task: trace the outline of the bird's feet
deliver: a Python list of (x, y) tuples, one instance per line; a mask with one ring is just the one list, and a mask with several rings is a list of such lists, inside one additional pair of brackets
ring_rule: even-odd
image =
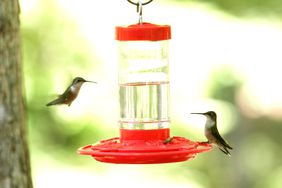
[(199, 144), (210, 144), (210, 142), (209, 141), (205, 141), (203, 142), (199, 142)]
[(171, 142), (172, 142), (173, 138), (174, 137), (170, 137), (166, 139), (163, 143), (163, 144), (167, 144)]

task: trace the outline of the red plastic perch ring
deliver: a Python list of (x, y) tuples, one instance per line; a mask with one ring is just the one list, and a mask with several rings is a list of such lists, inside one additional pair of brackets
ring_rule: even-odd
[[(102, 162), (113, 163), (136, 164), (147, 164), (162, 163), (179, 162), (188, 160), (193, 158), (199, 153), (208, 151), (213, 147), (206, 143), (194, 142), (182, 137), (174, 136), (171, 142), (164, 144), (164, 140), (169, 137), (169, 129), (147, 130), (129, 130), (121, 129), (120, 131), (121, 138), (116, 137), (111, 139), (103, 140), (96, 144), (88, 145), (78, 149), (78, 153), (84, 155), (90, 155), (98, 161)], [(154, 135), (154, 137), (150, 136)]]

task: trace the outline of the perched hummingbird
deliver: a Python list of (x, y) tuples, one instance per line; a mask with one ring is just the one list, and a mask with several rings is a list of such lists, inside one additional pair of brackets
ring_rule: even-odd
[(220, 135), (217, 128), (217, 116), (215, 112), (213, 111), (207, 111), (209, 112), (201, 113), (190, 113), (192, 114), (196, 114), (205, 115), (207, 119), (205, 126), (205, 135), (208, 140), (208, 143), (217, 145), (220, 150), (227, 155), (231, 156), (230, 151), (229, 153), (228, 149), (233, 149)]
[(74, 78), (71, 85), (67, 88), (63, 94), (59, 95), (60, 96), (56, 99), (52, 101), (45, 105), (47, 106), (63, 104), (67, 104), (69, 107), (71, 104), (76, 98), (79, 92), (81, 87), (84, 82), (90, 82), (95, 83), (97, 82), (89, 81), (88, 81), (80, 77), (75, 77), (77, 78)]

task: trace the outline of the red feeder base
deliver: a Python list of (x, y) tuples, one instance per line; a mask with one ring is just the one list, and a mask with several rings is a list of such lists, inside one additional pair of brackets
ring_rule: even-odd
[(88, 145), (78, 149), (78, 153), (84, 155), (90, 155), (98, 161), (103, 162), (113, 163), (136, 164), (147, 164), (162, 163), (179, 162), (188, 160), (193, 158), (199, 153), (203, 152), (208, 151), (212, 148), (210, 144), (197, 142), (194, 142), (182, 137), (174, 136), (171, 142), (165, 144), (163, 143), (165, 139), (169, 138), (169, 129), (147, 130), (127, 130), (121, 129), (121, 138), (116, 137), (111, 139), (103, 140), (96, 144)]

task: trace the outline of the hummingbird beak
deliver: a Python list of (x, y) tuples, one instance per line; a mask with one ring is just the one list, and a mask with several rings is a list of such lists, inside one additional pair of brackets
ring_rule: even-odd
[(86, 80), (85, 82), (97, 83), (98, 82), (90, 81)]
[(205, 115), (205, 113), (190, 113), (193, 114)]

